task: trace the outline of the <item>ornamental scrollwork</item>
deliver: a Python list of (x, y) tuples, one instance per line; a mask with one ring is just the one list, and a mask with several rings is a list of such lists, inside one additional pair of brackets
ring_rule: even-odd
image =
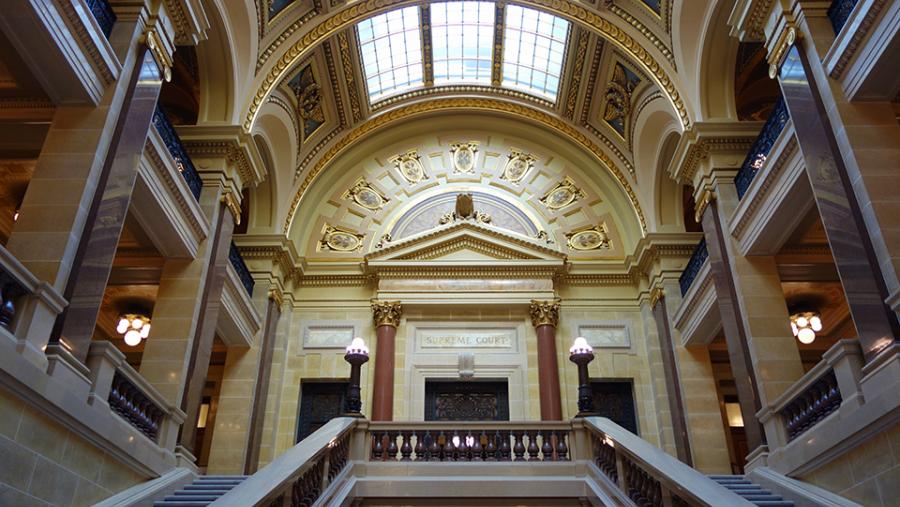
[(373, 313), (373, 320), (376, 328), (382, 326), (388, 326), (397, 327), (400, 322), (402, 314), (402, 304), (398, 301), (373, 301), (371, 305)]
[(557, 327), (559, 319), (560, 300), (546, 301), (532, 300), (529, 309), (529, 314), (534, 327), (546, 325)]

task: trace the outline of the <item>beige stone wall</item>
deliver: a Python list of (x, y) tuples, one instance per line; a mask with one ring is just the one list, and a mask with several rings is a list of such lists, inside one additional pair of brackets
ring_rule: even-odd
[(31, 407), (9, 392), (0, 388), (0, 506), (89, 506), (149, 478), (132, 471), (129, 467)]
[(896, 506), (900, 495), (900, 424), (896, 424), (889, 429), (878, 434), (849, 452), (810, 473), (804, 475), (799, 478), (866, 506), (879, 507), (889, 507)]

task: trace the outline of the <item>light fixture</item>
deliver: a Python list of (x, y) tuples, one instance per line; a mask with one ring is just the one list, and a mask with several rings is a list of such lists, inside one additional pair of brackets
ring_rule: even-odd
[(361, 366), (369, 360), (369, 349), (361, 337), (355, 337), (346, 348), (345, 361), (351, 365), (351, 374), (347, 389), (347, 394), (345, 400), (345, 416), (358, 417), (363, 417), (360, 411), (362, 406), (360, 388)]
[(795, 337), (803, 344), (810, 344), (816, 339), (816, 333), (822, 330), (822, 322), (819, 313), (814, 311), (805, 311), (792, 314), (790, 318), (792, 331)]
[(590, 415), (594, 413), (593, 400), (593, 391), (590, 382), (588, 368), (588, 364), (595, 358), (593, 348), (584, 337), (576, 337), (570, 349), (570, 361), (576, 364), (578, 368), (579, 383), (578, 392), (578, 405), (579, 411), (577, 417), (582, 417)]
[(120, 316), (116, 329), (117, 333), (123, 335), (124, 342), (128, 345), (133, 347), (139, 345), (141, 341), (149, 336), (151, 326), (149, 317), (141, 314), (125, 314)]

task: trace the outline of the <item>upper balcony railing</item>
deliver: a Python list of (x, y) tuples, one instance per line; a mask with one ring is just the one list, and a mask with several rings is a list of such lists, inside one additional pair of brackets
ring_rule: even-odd
[(117, 18), (108, 0), (86, 0), (87, 5), (95, 19), (96, 19), (104, 35), (109, 38), (114, 24)]
[(734, 180), (739, 198), (743, 198), (759, 169), (762, 168), (775, 142), (783, 130), (789, 118), (789, 113), (783, 98), (779, 98), (767, 120), (745, 159)]
[(849, 18), (851, 13), (857, 4), (859, 0), (833, 0), (827, 12), (827, 16), (831, 22), (833, 28), (836, 35), (839, 34)]
[(686, 294), (708, 257), (708, 252), (706, 242), (704, 237), (695, 248), (693, 253), (688, 263), (679, 279), (679, 283), (682, 296)]
[(230, 246), (229, 255), (229, 259), (247, 293), (251, 298), (254, 286), (254, 281), (248, 268), (240, 252), (234, 243), (232, 242)]
[(164, 142), (168, 150), (176, 162), (176, 166), (184, 178), (195, 198), (199, 199), (200, 194), (202, 187), (202, 182), (176, 131), (161, 108), (157, 106), (153, 116), (153, 123)]

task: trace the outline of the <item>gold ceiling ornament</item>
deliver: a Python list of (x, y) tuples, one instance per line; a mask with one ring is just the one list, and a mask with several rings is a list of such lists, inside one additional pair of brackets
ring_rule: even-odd
[(777, 37), (778, 37), (773, 49), (768, 55), (767, 59), (769, 64), (768, 74), (771, 79), (775, 79), (778, 75), (780, 66), (788, 50), (796, 41), (800, 34), (794, 26), (788, 25), (787, 29), (780, 32)]
[(586, 251), (611, 248), (611, 244), (605, 223), (593, 226), (574, 231), (565, 235), (567, 239), (567, 246), (571, 249), (579, 251)]
[(584, 192), (576, 186), (574, 181), (569, 177), (565, 177), (562, 181), (558, 182), (556, 186), (544, 195), (539, 201), (551, 210), (559, 210), (585, 197)]
[(379, 192), (367, 181), (363, 177), (356, 182), (354, 186), (343, 193), (342, 198), (351, 200), (365, 208), (374, 211), (381, 209), (390, 199)]
[[(416, 150), (408, 150), (405, 154), (397, 155), (389, 160), (394, 163), (396, 168), (407, 182), (411, 184), (416, 184), (423, 180), (430, 178), (425, 171), (420, 158)], [(317, 168), (320, 166), (317, 163)]]
[(450, 148), (451, 158), (455, 173), (470, 174), (474, 174), (478, 149), (478, 143), (474, 141), (464, 143), (453, 143)]
[(559, 319), (560, 299), (549, 301), (532, 300), (529, 309), (529, 313), (533, 326), (536, 327), (544, 325), (548, 325), (553, 327), (557, 327)]
[(517, 183), (521, 181), (533, 167), (536, 159), (533, 155), (512, 149), (508, 156), (508, 160), (500, 177), (500, 179), (506, 180), (512, 183)]
[(612, 159), (584, 133), (559, 117), (527, 106), (494, 99), (472, 97), (439, 99), (411, 104), (388, 111), (369, 120), (351, 131), (332, 145), (308, 172), (303, 180), (299, 184), (287, 214), (283, 227), (283, 233), (288, 234), (301, 199), (316, 177), (340, 154), (359, 140), (396, 122), (420, 115), (449, 110), (460, 109), (472, 111), (486, 111), (494, 114), (504, 113), (533, 121), (564, 135), (583, 148), (588, 150), (613, 176), (625, 192), (628, 197), (639, 224), (642, 235), (646, 233), (646, 221), (637, 196), (626, 177)]
[(702, 221), (703, 214), (712, 201), (714, 201), (717, 197), (715, 193), (712, 189), (707, 188), (702, 191), (700, 199), (696, 202), (695, 207), (695, 221), (699, 223)]
[(388, 243), (392, 242), (392, 237), (390, 233), (386, 233), (381, 236), (381, 237), (379, 241), (375, 246), (376, 249), (380, 249), (385, 247)]
[(398, 327), (402, 316), (402, 306), (400, 301), (379, 301), (375, 300), (370, 304), (373, 312), (373, 320), (376, 328), (382, 326)]
[(362, 250), (364, 234), (359, 234), (351, 230), (336, 226), (326, 224), (323, 228), (323, 236), (319, 243), (319, 250), (328, 250), (340, 252), (350, 252)]
[[(260, 108), (268, 96), (294, 65), (307, 55), (315, 46), (336, 33), (351, 27), (356, 23), (385, 11), (394, 6), (406, 4), (408, 0), (371, 0), (366, 2), (351, 3), (318, 24), (283, 51), (262, 77), (257, 86), (256, 92), (247, 107), (243, 127), (246, 132), (251, 132)], [(623, 50), (651, 75), (678, 112), (684, 129), (688, 129), (691, 123), (686, 107), (674, 83), (667, 73), (667, 68), (625, 30), (596, 12), (570, 0), (521, 0), (521, 5), (535, 7), (585, 26)]]

